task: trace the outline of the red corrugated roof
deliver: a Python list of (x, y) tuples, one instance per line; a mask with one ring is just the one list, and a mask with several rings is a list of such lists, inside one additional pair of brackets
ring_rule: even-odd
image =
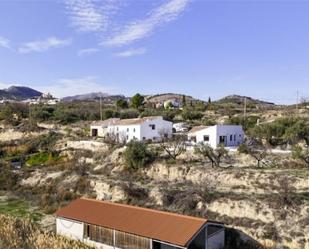
[(193, 217), (149, 209), (103, 201), (82, 198), (74, 201), (72, 203), (56, 212), (56, 216), (75, 220), (121, 231), (177, 245), (185, 247), (190, 240), (203, 226), (208, 221), (205, 219)]

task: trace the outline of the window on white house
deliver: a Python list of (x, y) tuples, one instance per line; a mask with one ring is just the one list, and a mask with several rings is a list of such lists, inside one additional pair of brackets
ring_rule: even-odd
[(209, 135), (204, 135), (203, 140), (206, 142), (210, 141), (209, 140)]
[(230, 135), (230, 141), (234, 140), (233, 139), (233, 135)]
[(153, 124), (148, 125), (150, 126), (152, 130), (155, 130), (155, 125)]
[(127, 141), (129, 138), (128, 134), (126, 137)]
[(236, 141), (236, 134), (234, 134), (234, 141)]
[(135, 132), (136, 131), (134, 127), (133, 132)]
[(129, 132), (129, 128), (127, 128), (127, 132)]

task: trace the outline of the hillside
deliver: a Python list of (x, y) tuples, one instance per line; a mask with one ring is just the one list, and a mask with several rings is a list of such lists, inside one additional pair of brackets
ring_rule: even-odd
[(268, 107), (274, 107), (275, 105), (275, 103), (265, 101), (257, 99), (252, 98), (247, 96), (234, 95), (230, 95), (216, 101), (214, 101), (214, 103), (226, 105), (231, 104), (229, 105), (243, 106), (245, 98), (246, 98), (247, 105), (252, 106), (263, 107), (267, 108)]
[(0, 90), (0, 97), (1, 99), (20, 100), (24, 100), (30, 98), (34, 98), (39, 97), (43, 94), (42, 93), (38, 91), (28, 87), (20, 86), (12, 86), (8, 88)]
[(172, 100), (172, 101), (176, 101), (182, 105), (183, 103), (184, 98), (186, 102), (194, 105), (198, 102), (204, 102), (204, 101), (197, 99), (191, 96), (181, 94), (171, 93), (165, 93), (163, 94), (149, 95), (145, 97), (145, 102), (157, 105), (163, 105), (165, 101)]

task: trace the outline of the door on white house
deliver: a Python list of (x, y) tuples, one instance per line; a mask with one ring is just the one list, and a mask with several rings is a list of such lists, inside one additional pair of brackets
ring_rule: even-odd
[(227, 144), (227, 136), (219, 136), (219, 144), (223, 144), (225, 147)]
[(94, 137), (98, 136), (98, 129), (92, 129), (92, 137)]

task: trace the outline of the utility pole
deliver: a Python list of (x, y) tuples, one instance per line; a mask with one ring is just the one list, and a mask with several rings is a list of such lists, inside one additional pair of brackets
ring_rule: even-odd
[(248, 98), (244, 97), (244, 112), (243, 117), (244, 115), (244, 122), (243, 120), (244, 125), (244, 129), (245, 129), (246, 123), (246, 113), (247, 103), (247, 99)]
[(29, 115), (28, 113), (29, 117), (28, 118), (29, 122), (28, 126), (29, 132), (31, 131), (32, 121), (31, 107), (31, 103), (28, 103), (29, 107), (28, 105), (29, 109)]
[(101, 122), (103, 119), (102, 106), (102, 96), (100, 96), (100, 118)]
[(299, 98), (299, 93), (297, 89), (296, 105), (296, 111), (298, 112)]

